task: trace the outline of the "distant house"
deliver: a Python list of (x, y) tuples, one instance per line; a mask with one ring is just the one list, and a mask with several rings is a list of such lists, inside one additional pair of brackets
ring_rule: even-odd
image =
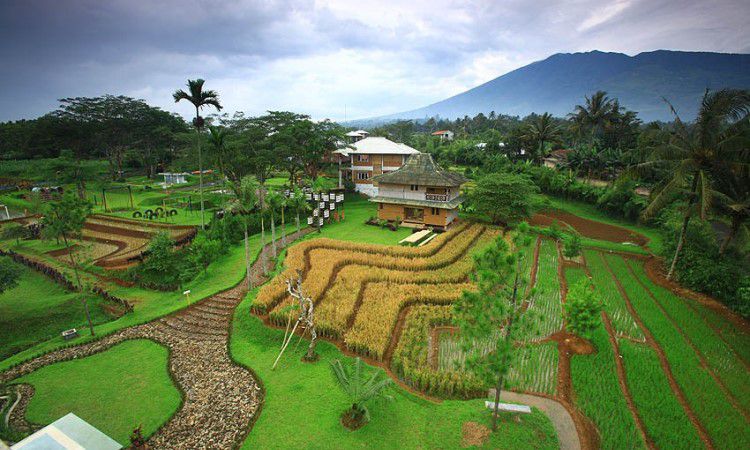
[(183, 184), (187, 183), (186, 179), (187, 173), (176, 173), (164, 172), (158, 174), (164, 176), (164, 180), (163, 184), (169, 185), (174, 184)]
[(463, 175), (445, 170), (435, 163), (431, 155), (426, 153), (417, 153), (410, 156), (402, 168), (373, 178), (379, 185), (378, 195), (369, 200), (378, 204), (378, 218), (386, 220), (402, 220), (405, 225), (434, 227), (445, 230), (457, 219), (459, 206), (463, 200), (460, 194), (460, 186), (468, 180)]
[(548, 156), (543, 159), (544, 166), (551, 168), (555, 168), (559, 167), (564, 164), (567, 160), (567, 155), (573, 150), (569, 149), (559, 149), (551, 152)]
[(87, 422), (72, 413), (70, 413), (41, 429), (12, 446), (10, 450), (36, 450), (49, 449), (72, 450), (118, 450), (123, 447), (114, 440)]
[(432, 136), (439, 136), (441, 141), (446, 140), (453, 140), (454, 136), (453, 132), (449, 130), (441, 130), (431, 133)]
[(366, 137), (344, 148), (332, 152), (342, 157), (339, 167), (339, 186), (342, 186), (343, 179), (348, 179), (354, 181), (356, 191), (371, 196), (378, 195), (378, 186), (373, 181), (373, 177), (397, 170), (402, 166), (409, 155), (418, 154), (417, 150), (404, 144), (391, 141), (383, 137)]
[(365, 138), (369, 136), (369, 132), (359, 129), (361, 130), (351, 131), (345, 134), (349, 140), (350, 143), (353, 143)]

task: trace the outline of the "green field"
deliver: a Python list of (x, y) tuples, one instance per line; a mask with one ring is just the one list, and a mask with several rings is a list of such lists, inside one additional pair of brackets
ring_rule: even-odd
[[(78, 328), (82, 334), (87, 334), (87, 324), (82, 304), (77, 294), (66, 290), (45, 276), (19, 264), (17, 265), (23, 270), (18, 286), (0, 294), (0, 360), (36, 344), (58, 336), (64, 330), (71, 328)], [(88, 301), (92, 320), (96, 325), (106, 322), (112, 318), (103, 310), (101, 297), (90, 295)]]
[(74, 413), (124, 445), (129, 444), (129, 435), (135, 427), (142, 425), (144, 436), (151, 435), (176, 412), (181, 402), (181, 395), (167, 372), (168, 350), (152, 341), (144, 340), (134, 340), (121, 343), (104, 352), (81, 359), (53, 364), (20, 378), (15, 382), (28, 383), (34, 386), (35, 394), (29, 404), (26, 417), (34, 423), (48, 424), (70, 412)]

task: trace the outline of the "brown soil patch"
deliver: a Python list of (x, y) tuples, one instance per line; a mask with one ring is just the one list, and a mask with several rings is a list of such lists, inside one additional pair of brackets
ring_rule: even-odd
[(462, 427), (462, 445), (464, 448), (473, 446), (480, 447), (484, 444), (491, 434), (491, 430), (487, 426), (472, 421), (464, 423)]
[(715, 448), (709, 435), (690, 405), (683, 391), (677, 383), (665, 353), (659, 344), (654, 338), (650, 331), (645, 325), (639, 315), (635, 310), (619, 279), (615, 275), (605, 257), (600, 253), (599, 255), (606, 269), (614, 280), (620, 294), (625, 301), (627, 309), (640, 329), (643, 331), (647, 344), (654, 349), (658, 357), (663, 371), (667, 377), (668, 381), (673, 392), (685, 411), (689, 419), (698, 432), (699, 436), (707, 448), (711, 449)]
[(625, 228), (583, 218), (567, 212), (555, 210), (551, 210), (537, 214), (531, 218), (530, 224), (535, 225), (548, 226), (555, 222), (574, 229), (583, 236), (595, 239), (619, 243), (626, 242), (632, 242), (645, 247), (648, 243), (648, 238), (638, 233), (629, 230)]
[(75, 253), (80, 246), (78, 244), (74, 244), (69, 247), (69, 249), (64, 248), (56, 250), (52, 250), (45, 253), (48, 255), (54, 257), (67, 256), (69, 252), (69, 250)]
[(350, 409), (341, 414), (341, 424), (346, 428), (351, 431), (357, 430), (363, 426), (367, 423), (363, 416), (356, 416), (352, 413)]
[(583, 338), (573, 334), (565, 330), (561, 330), (549, 336), (546, 340), (556, 342), (560, 346), (565, 347), (571, 354), (578, 355), (587, 355), (595, 353), (596, 349), (591, 342)]

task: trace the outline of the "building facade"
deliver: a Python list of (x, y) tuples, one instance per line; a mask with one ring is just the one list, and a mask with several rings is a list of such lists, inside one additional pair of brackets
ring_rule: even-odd
[(462, 184), (467, 181), (463, 175), (445, 170), (436, 164), (430, 154), (418, 153), (410, 156), (403, 167), (392, 172), (376, 176), (373, 180), (378, 183), (378, 195), (369, 200), (378, 203), (378, 218), (391, 221), (399, 220), (407, 226), (422, 226), (446, 230), (457, 218), (459, 206), (463, 201), (460, 190)]
[(378, 196), (378, 184), (373, 178), (397, 170), (403, 166), (406, 160), (410, 155), (419, 154), (417, 150), (404, 144), (394, 142), (382, 137), (365, 137), (351, 144), (346, 148), (334, 152), (341, 156), (339, 164), (339, 186), (343, 186), (343, 180), (347, 179), (353, 181), (355, 185), (355, 190), (369, 196)]

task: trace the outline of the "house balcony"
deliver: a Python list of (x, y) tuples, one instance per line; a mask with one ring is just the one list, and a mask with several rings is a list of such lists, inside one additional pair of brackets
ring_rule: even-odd
[(446, 194), (442, 194), (426, 193), (425, 196), (425, 200), (430, 201), (438, 201), (445, 202), (449, 200), (449, 196)]

